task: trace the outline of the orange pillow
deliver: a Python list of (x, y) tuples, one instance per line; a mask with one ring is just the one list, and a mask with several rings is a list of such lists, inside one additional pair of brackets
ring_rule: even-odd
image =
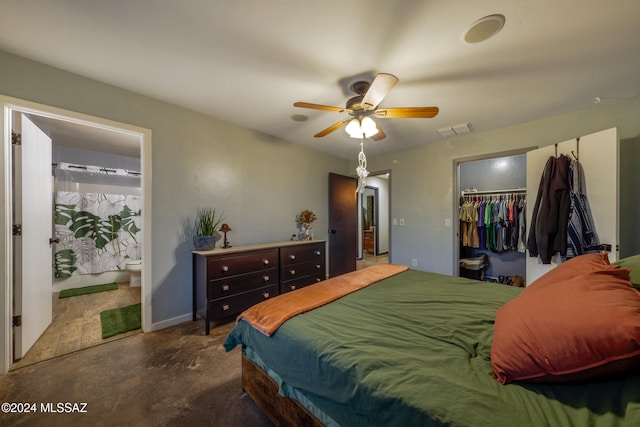
[(616, 268), (612, 269), (605, 265), (601, 271), (593, 271), (567, 279), (552, 286), (535, 287), (535, 292), (523, 292), (498, 310), (495, 321), (493, 342), (491, 352), (491, 362), (496, 380), (503, 384), (515, 381), (546, 382), (561, 382), (588, 379), (627, 370), (640, 365), (640, 292), (629, 283), (629, 269)]
[(601, 253), (597, 253), (581, 255), (570, 259), (562, 263), (534, 281), (526, 288), (528, 289), (534, 286), (545, 286), (557, 283), (564, 280), (572, 278), (578, 275), (594, 271), (599, 271), (605, 268), (619, 268), (616, 266), (612, 266), (609, 261), (607, 251)]

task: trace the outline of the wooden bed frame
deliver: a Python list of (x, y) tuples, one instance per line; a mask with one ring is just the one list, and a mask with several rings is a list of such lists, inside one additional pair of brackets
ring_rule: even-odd
[(302, 426), (306, 426), (321, 427), (325, 425), (320, 421), (298, 402), (290, 398), (284, 397), (278, 394), (278, 386), (273, 379), (266, 374), (262, 369), (251, 361), (248, 357), (242, 354), (242, 388), (275, 425), (280, 427), (289, 426), (293, 427)]

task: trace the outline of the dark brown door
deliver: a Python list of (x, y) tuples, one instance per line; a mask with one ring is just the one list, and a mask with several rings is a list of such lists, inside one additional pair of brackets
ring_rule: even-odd
[(329, 180), (329, 264), (329, 275), (332, 277), (356, 270), (357, 244), (357, 196), (356, 191), (357, 183), (355, 178), (329, 173)]

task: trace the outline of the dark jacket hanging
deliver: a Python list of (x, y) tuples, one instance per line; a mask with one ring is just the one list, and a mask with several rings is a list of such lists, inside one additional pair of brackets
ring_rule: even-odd
[(547, 161), (541, 178), (537, 196), (532, 215), (532, 222), (527, 242), (527, 248), (531, 256), (539, 256), (543, 264), (550, 264), (552, 256), (557, 253), (565, 257), (567, 246), (567, 227), (570, 207), (569, 184), (568, 174), (569, 168), (569, 158), (564, 154), (559, 157), (550, 157)]

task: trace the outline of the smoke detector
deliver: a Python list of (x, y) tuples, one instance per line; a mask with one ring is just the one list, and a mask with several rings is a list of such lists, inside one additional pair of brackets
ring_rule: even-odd
[(476, 21), (467, 29), (463, 35), (463, 40), (467, 43), (472, 44), (484, 41), (501, 31), (505, 23), (505, 16), (501, 14), (493, 14), (484, 17)]

